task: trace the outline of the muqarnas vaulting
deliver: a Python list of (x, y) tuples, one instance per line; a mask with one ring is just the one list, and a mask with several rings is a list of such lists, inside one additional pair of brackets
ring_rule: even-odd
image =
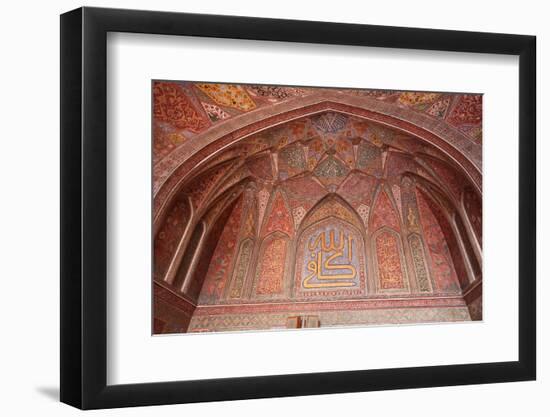
[(222, 84), (175, 81), (152, 82), (153, 117), (154, 247), (154, 334), (468, 321), (482, 320), (482, 94), (468, 94)]

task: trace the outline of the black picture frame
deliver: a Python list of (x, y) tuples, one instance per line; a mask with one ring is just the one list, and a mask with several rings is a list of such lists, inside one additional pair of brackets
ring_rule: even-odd
[[(84, 7), (61, 15), (61, 348), (61, 401), (82, 409), (90, 409), (290, 396), (534, 380), (536, 376), (536, 142), (536, 38), (532, 36), (302, 21), (241, 17), (95, 8)], [(107, 386), (107, 251), (107, 116), (106, 105), (107, 91), (106, 52), (108, 32), (121, 32), (329, 44), (515, 55), (519, 56), (519, 294), (519, 356), (517, 361), (490, 363), (265, 376)]]

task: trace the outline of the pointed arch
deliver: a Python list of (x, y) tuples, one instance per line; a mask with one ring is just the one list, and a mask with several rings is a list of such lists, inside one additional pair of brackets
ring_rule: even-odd
[(175, 201), (161, 227), (154, 238), (153, 275), (155, 280), (160, 281), (166, 280), (167, 274), (177, 254), (178, 249), (184, 239), (192, 222), (193, 208), (188, 197), (184, 196), (176, 201)]
[(423, 154), (418, 154), (415, 158), (423, 168), (429, 171), (434, 179), (438, 184), (439, 188), (445, 190), (445, 195), (454, 202), (459, 202), (463, 189), (467, 186), (469, 186), (469, 182), (456, 167), (448, 161), (429, 155)]
[(410, 288), (406, 271), (404, 252), (400, 234), (395, 230), (387, 226), (383, 226), (375, 231), (372, 235), (371, 242), (376, 274), (377, 277), (376, 282), (378, 292), (408, 292)]
[(229, 162), (224, 162), (206, 170), (184, 188), (183, 193), (187, 195), (190, 200), (195, 211), (199, 211), (203, 205), (207, 204), (210, 197), (216, 190), (219, 184), (223, 182), (222, 179), (232, 174), (235, 170), (235, 165)]
[(173, 284), (180, 289), (181, 292), (187, 293), (191, 278), (194, 272), (194, 269), (198, 260), (207, 230), (206, 223), (203, 221), (199, 221), (195, 227), (191, 236), (181, 263), (176, 273)]
[(237, 247), (236, 243), (238, 239), (244, 208), (242, 193), (236, 201), (226, 208), (218, 218), (208, 234), (208, 241), (203, 247), (203, 257), (193, 279), (193, 288), (198, 287), (197, 294), (200, 293), (199, 303), (210, 304), (220, 299), (223, 294), (232, 270), (233, 261)]
[(478, 241), (480, 248), (482, 247), (482, 201), (480, 195), (471, 187), (466, 187), (463, 192), (461, 200), (462, 206), (465, 213)]
[(469, 282), (464, 260), (459, 250), (457, 242), (450, 223), (443, 210), (430, 193), (426, 189), (416, 186), (416, 193), (422, 226), (429, 251), (434, 279), (439, 291), (448, 292), (458, 292), (460, 288), (465, 288)]
[(364, 230), (363, 222), (358, 214), (349, 203), (337, 194), (329, 194), (321, 199), (316, 205), (312, 207), (301, 222), (299, 232), (300, 233), (309, 226), (314, 223), (329, 217), (337, 218), (345, 221), (353, 225), (359, 230)]
[[(470, 277), (470, 281), (477, 280), (481, 275), (482, 251), (478, 237), (470, 222), (469, 213), (465, 211), (464, 200), (464, 193), (458, 201), (444, 189), (437, 184), (423, 177), (417, 176), (416, 179), (418, 186), (425, 190), (426, 194), (431, 196), (435, 204), (441, 207), (441, 210), (454, 232), (456, 242), (460, 249), (465, 267)], [(481, 207), (478, 207), (477, 218), (479, 227), (481, 230)], [(470, 187), (466, 186), (466, 189), (474, 190)]]
[(428, 293), (433, 291), (433, 286), (426, 257), (423, 240), (420, 234), (415, 232), (410, 234), (407, 239), (411, 252), (413, 263), (413, 267), (417, 283), (418, 289), (421, 293)]
[[(367, 289), (365, 259), (365, 244), (361, 224), (332, 214), (311, 222), (306, 226), (300, 229), (297, 240), (296, 249), (293, 293), (296, 297), (309, 299), (347, 296), (345, 297), (362, 296), (367, 295)], [(312, 261), (318, 269), (314, 272), (311, 267)]]
[(227, 288), (226, 295), (226, 299), (239, 299), (243, 298), (252, 258), (255, 242), (253, 238), (248, 237), (242, 240), (238, 250), (235, 264), (230, 284)]
[(259, 256), (252, 289), (252, 294), (262, 299), (269, 298), (279, 298), (285, 295), (287, 289), (285, 284), (288, 268), (288, 264), (287, 260), (290, 250), (290, 237), (285, 233), (277, 230), (265, 236), (261, 243), (259, 251)]
[(261, 230), (261, 236), (265, 236), (275, 231), (279, 231), (291, 237), (294, 235), (294, 228), (293, 219), (291, 213), (290, 206), (283, 191), (278, 187), (273, 194), (267, 209)]
[[(323, 309), (322, 325), (336, 325), (343, 315), (334, 311), (351, 309), (350, 318), (364, 322), (371, 320), (373, 313), (369, 311), (355, 315), (359, 305), (366, 310), (393, 308), (460, 307), (462, 315), (469, 296), (480, 283), (473, 279), (465, 241), (477, 242), (464, 205), (464, 187), (469, 186), (481, 196), (476, 170), (469, 172), (464, 160), (481, 167), (481, 147), (469, 140), (467, 149), (450, 130), (440, 129), (437, 118), (431, 117), (429, 124), (415, 123), (425, 117), (399, 112), (393, 102), (364, 98), (356, 103), (344, 93), (342, 101), (328, 90), (322, 93), (306, 104), (300, 97), (273, 106), (262, 103), (261, 109), (212, 125), (212, 129), (188, 139), (154, 167), (154, 228), (161, 231), (176, 198), (189, 192), (192, 214), (182, 246), (187, 259), (176, 284), (165, 279), (154, 284), (196, 307), (193, 328), (202, 331), (214, 330), (220, 326), (242, 328), (284, 326), (285, 314)], [(459, 172), (468, 182), (460, 180), (461, 190), (448, 180), (453, 173), (444, 164), (436, 170), (429, 167), (430, 157), (436, 158)], [(448, 265), (454, 287), (442, 285), (435, 277), (433, 265)], [(442, 236), (440, 248), (430, 245), (425, 233), (428, 224), (430, 233)], [(242, 209), (239, 220), (230, 225), (235, 201), (241, 201)], [(428, 214), (421, 218), (417, 193), (426, 193), (423, 203)], [(460, 280), (459, 254), (463, 258), (468, 286)], [(229, 171), (216, 178), (221, 164), (231, 164)], [(431, 253), (433, 248), (444, 251), (444, 261)], [(478, 244), (475, 248), (481, 266), (481, 249)], [(288, 109), (287, 105), (300, 101), (300, 106)], [(313, 269), (317, 278), (307, 280)], [(452, 234), (459, 245), (450, 243)], [(234, 237), (224, 235), (231, 229)], [(309, 269), (313, 260), (318, 267)]]
[(381, 183), (375, 193), (373, 207), (370, 213), (369, 226), (369, 233), (373, 233), (383, 227), (388, 227), (396, 231), (401, 230), (399, 213), (394, 203), (393, 197), (390, 190), (386, 187), (385, 183)]

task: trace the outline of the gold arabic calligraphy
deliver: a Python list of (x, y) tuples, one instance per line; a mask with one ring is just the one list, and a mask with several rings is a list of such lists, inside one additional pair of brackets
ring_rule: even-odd
[[(311, 253), (311, 257), (315, 259), (307, 263), (307, 268), (310, 273), (303, 281), (303, 288), (344, 287), (356, 286), (355, 282), (348, 280), (353, 280), (357, 276), (356, 268), (351, 264), (353, 249), (353, 238), (350, 234), (346, 237), (341, 230), (339, 236), (338, 243), (336, 243), (334, 230), (330, 230), (328, 234), (329, 238), (329, 242), (327, 246), (326, 232), (320, 233), (314, 240), (310, 241), (308, 248)], [(344, 258), (344, 249), (347, 242), (347, 264), (332, 263), (339, 258)], [(328, 271), (348, 271), (337, 273), (325, 273)], [(314, 278), (320, 282), (310, 282)]]

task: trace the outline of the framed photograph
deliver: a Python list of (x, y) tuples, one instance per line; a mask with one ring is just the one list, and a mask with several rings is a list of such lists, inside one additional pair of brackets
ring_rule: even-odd
[(145, 11), (82, 8), (61, 15), (61, 402), (87, 409), (533, 380), (536, 375), (535, 37), (515, 35)]

